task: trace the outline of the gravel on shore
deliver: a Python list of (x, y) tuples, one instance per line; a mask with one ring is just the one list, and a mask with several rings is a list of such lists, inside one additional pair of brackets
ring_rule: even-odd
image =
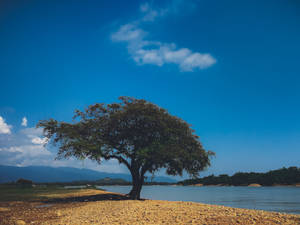
[[(120, 195), (102, 191), (94, 190), (86, 193), (84, 192), (75, 196), (68, 196), (64, 200), (45, 203), (31, 202), (11, 202), (6, 204), (2, 203), (0, 213), (0, 224), (17, 224), (16, 221), (23, 221), (27, 224), (44, 224), (53, 225), (72, 224), (76, 225), (83, 224), (126, 224), (130, 225), (137, 224), (216, 224), (224, 225), (235, 224), (259, 224), (263, 225), (268, 224), (286, 224), (295, 225), (300, 224), (300, 215), (287, 214), (257, 210), (242, 209), (190, 202), (147, 200), (127, 200)], [(45, 207), (38, 207), (44, 204), (49, 204)], [(121, 198), (117, 198), (114, 196), (121, 196)]]

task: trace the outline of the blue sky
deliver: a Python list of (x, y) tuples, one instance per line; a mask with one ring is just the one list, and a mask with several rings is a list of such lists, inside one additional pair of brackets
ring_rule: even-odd
[[(300, 3), (292, 0), (258, 1), (175, 0), (153, 1), (29, 1), (31, 2), (5, 0), (0, 7), (0, 74), (1, 78), (0, 99), (0, 164), (25, 166), (30, 165), (77, 166), (112, 172), (122, 172), (127, 170), (112, 161), (99, 166), (89, 161), (79, 162), (73, 160), (56, 162), (52, 160), (56, 153), (56, 148), (44, 148), (40, 130), (33, 128), (40, 119), (54, 118), (60, 120), (70, 121), (75, 109), (80, 109), (97, 102), (109, 103), (117, 100), (118, 96), (129, 96), (146, 99), (166, 109), (172, 114), (179, 116), (192, 125), (205, 147), (216, 152), (217, 156), (212, 162), (212, 167), (202, 174), (232, 173), (239, 171), (262, 171), (291, 166), (299, 166), (300, 152), (300, 66)], [(20, 124), (25, 116), (27, 120), (26, 126)]]

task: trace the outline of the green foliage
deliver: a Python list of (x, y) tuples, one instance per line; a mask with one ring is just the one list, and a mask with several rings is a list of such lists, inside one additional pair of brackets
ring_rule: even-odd
[(300, 168), (294, 167), (290, 167), (288, 168), (284, 168), (267, 172), (268, 173), (253, 173), (255, 172), (248, 173), (244, 173), (240, 172), (236, 173), (232, 176), (224, 175), (215, 176), (213, 175), (202, 178), (196, 179), (190, 179), (179, 182), (179, 184), (188, 185), (201, 183), (205, 185), (230, 185), (239, 186), (248, 185), (253, 183), (257, 183), (262, 185), (269, 186), (278, 184), (279, 185), (290, 185), (300, 183)]
[(121, 103), (103, 104), (93, 104), (83, 111), (77, 110), (74, 117), (74, 123), (59, 122), (53, 119), (40, 121), (37, 126), (43, 128), (45, 136), (50, 139), (59, 146), (58, 158), (65, 158), (74, 156), (80, 159), (85, 158), (96, 160), (99, 164), (103, 160), (116, 159), (121, 163), (125, 164), (131, 173), (133, 180), (133, 185), (139, 193), (144, 180), (146, 172), (154, 173), (161, 168), (165, 168), (168, 175), (181, 175), (185, 171), (192, 176), (196, 177), (200, 171), (210, 165), (210, 158), (214, 153), (203, 149), (198, 137), (187, 123), (178, 117), (170, 115), (166, 110), (142, 99), (136, 99), (128, 97), (120, 97)]

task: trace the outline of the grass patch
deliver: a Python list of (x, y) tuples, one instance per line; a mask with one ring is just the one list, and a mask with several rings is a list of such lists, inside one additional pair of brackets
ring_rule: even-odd
[(79, 189), (66, 189), (62, 186), (58, 185), (38, 185), (35, 187), (22, 187), (17, 185), (11, 184), (3, 184), (1, 185), (0, 186), (0, 202), (7, 201), (42, 201), (50, 199), (54, 197), (58, 197), (66, 194), (70, 194), (78, 192), (79, 192), (83, 189), (77, 188)]

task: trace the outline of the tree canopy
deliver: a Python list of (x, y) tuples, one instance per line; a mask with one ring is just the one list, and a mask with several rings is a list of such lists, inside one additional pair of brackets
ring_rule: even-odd
[(91, 105), (83, 111), (76, 110), (73, 123), (62, 122), (52, 119), (40, 121), (37, 126), (44, 128), (44, 135), (51, 140), (53, 144), (59, 146), (58, 158), (66, 158), (74, 156), (80, 159), (88, 158), (94, 160), (100, 163), (104, 160), (115, 159), (120, 163), (124, 164), (129, 170), (132, 176), (133, 187), (129, 195), (133, 199), (139, 199), (142, 186), (147, 172), (153, 174), (161, 168), (165, 168), (168, 175), (182, 175), (184, 170), (193, 177), (197, 177), (201, 171), (210, 165), (210, 159), (215, 153), (205, 150), (201, 144), (198, 137), (192, 129), (190, 125), (178, 117), (170, 115), (166, 110), (154, 104), (142, 99), (138, 99), (127, 97), (120, 97), (118, 103), (104, 104), (103, 103)]

